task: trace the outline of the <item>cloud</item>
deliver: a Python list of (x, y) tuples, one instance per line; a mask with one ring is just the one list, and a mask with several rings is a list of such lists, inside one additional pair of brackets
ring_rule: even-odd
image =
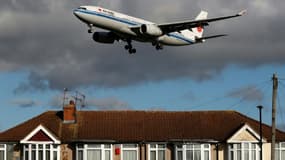
[(243, 99), (243, 100), (255, 102), (256, 101), (262, 101), (264, 98), (264, 94), (260, 89), (255, 86), (251, 85), (247, 86), (240, 88), (234, 90), (228, 93), (227, 96), (234, 98), (236, 98)]
[(132, 109), (132, 108), (129, 103), (118, 99), (119, 98), (113, 97), (106, 97), (108, 98), (103, 98), (99, 99), (95, 98), (91, 99), (86, 102), (88, 108), (89, 107), (94, 107), (99, 110), (128, 110)]
[(41, 103), (37, 101), (29, 99), (14, 99), (16, 100), (12, 100), (10, 103), (16, 106), (23, 108), (37, 107), (37, 106), (41, 105)]
[[(91, 98), (87, 97), (87, 99), (81, 103), (81, 101), (77, 103), (77, 108), (85, 108), (101, 110), (128, 110), (132, 109), (131, 105), (127, 102), (119, 99), (116, 97), (97, 98)], [(58, 96), (54, 96), (48, 103), (48, 105), (54, 108), (61, 108), (63, 105), (63, 95), (56, 95)], [(73, 96), (74, 95), (69, 94), (67, 96), (66, 94), (65, 104), (68, 104), (70, 100), (76, 101), (75, 100)], [(82, 106), (83, 105), (85, 106)]]
[[(129, 0), (121, 1), (115, 0), (94, 2), (86, 0), (82, 2), (66, 0), (61, 1), (51, 0), (40, 0), (36, 2), (29, 0), (5, 0), (0, 2), (0, 71), (22, 71), (29, 72), (29, 78), (15, 88), (15, 93), (21, 93), (39, 90), (43, 91), (48, 89), (61, 90), (66, 87), (71, 89), (82, 87), (98, 87), (115, 88), (151, 82), (156, 82), (186, 78), (190, 78), (197, 81), (208, 80), (218, 75), (229, 65), (234, 64), (244, 67), (255, 67), (268, 64), (282, 65), (285, 61), (284, 46), (284, 41), (285, 32), (281, 32), (285, 26), (285, 22), (281, 21), (279, 15), (285, 15), (285, 7), (284, 2), (280, 0), (270, 3), (257, 0), (249, 1), (220, 0), (216, 1), (207, 0), (191, 1), (181, 0), (175, 2), (168, 0), (149, 1)], [(72, 15), (73, 9), (83, 4), (98, 5), (135, 16), (159, 22), (167, 22), (190, 19), (194, 18), (201, 9), (207, 10), (210, 17), (232, 14), (244, 8), (248, 9), (248, 14), (239, 18), (213, 23), (207, 29), (204, 35), (209, 35), (226, 33), (231, 36), (208, 41), (203, 44), (181, 47), (166, 47), (163, 51), (157, 52), (150, 44), (138, 43), (132, 43), (137, 49), (137, 55), (129, 56), (124, 49), (124, 43), (118, 43), (111, 45), (95, 43), (87, 32), (87, 27)]]
[(46, 80), (43, 79), (38, 75), (34, 73), (31, 73), (28, 78), (28, 81), (26, 82), (21, 83), (14, 89), (14, 93), (17, 94), (19, 94), (24, 93), (30, 91), (36, 91), (41, 90), (39, 91), (44, 91), (49, 88), (48, 87)]

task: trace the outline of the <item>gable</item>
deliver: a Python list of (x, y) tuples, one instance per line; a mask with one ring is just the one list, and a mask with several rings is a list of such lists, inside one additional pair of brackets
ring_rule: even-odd
[(19, 142), (22, 143), (51, 143), (60, 144), (60, 142), (57, 137), (56, 137), (49, 131), (44, 127), (41, 125), (40, 125), (31, 132), (23, 139)]
[[(243, 142), (254, 142), (258, 143), (260, 138), (260, 135), (255, 132), (249, 125), (246, 124), (242, 127), (230, 137), (227, 141), (228, 143)], [(262, 141), (265, 141), (265, 139), (262, 139)]]
[(40, 130), (38, 132), (31, 137), (28, 141), (53, 141), (44, 131)]

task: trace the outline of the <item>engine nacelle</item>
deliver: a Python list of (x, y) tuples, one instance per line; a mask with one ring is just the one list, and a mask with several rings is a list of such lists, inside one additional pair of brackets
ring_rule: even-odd
[(107, 43), (111, 44), (114, 43), (114, 42), (117, 38), (113, 33), (109, 32), (95, 32), (93, 35), (93, 40), (100, 43)]
[(152, 24), (143, 24), (140, 29), (140, 31), (143, 35), (144, 34), (151, 36), (155, 36), (157, 37), (162, 35), (163, 33), (159, 27), (156, 26), (158, 25)]

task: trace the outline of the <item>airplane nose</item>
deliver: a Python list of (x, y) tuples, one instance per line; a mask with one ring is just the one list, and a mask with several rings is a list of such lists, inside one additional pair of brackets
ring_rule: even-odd
[(77, 18), (81, 20), (82, 19), (80, 15), (80, 13), (76, 8), (73, 12), (73, 13)]
[(74, 11), (73, 9), (73, 13), (77, 18), (78, 16), (78, 12), (76, 8)]

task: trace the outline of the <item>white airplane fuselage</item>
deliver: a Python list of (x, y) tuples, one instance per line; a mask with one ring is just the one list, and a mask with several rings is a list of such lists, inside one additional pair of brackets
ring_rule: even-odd
[(139, 26), (145, 24), (151, 24), (155, 25), (155, 23), (138, 18), (130, 16), (120, 13), (103, 8), (94, 6), (83, 6), (74, 10), (74, 14), (81, 20), (87, 24), (100, 28), (111, 31), (127, 39), (131, 39), (136, 40), (142, 42), (158, 42), (164, 45), (178, 46), (194, 44), (195, 42), (195, 37), (193, 36), (190, 38), (182, 34), (186, 31), (174, 32), (168, 33), (158, 37), (154, 37), (146, 35), (140, 34), (142, 33), (132, 31), (130, 27)]
[(180, 46), (194, 44), (203, 42), (207, 39), (215, 38), (225, 36), (224, 34), (203, 37), (204, 26), (207, 26), (211, 22), (232, 18), (244, 15), (246, 11), (242, 11), (237, 14), (228, 16), (219, 17), (208, 19), (207, 18), (208, 13), (205, 11), (201, 11), (194, 20), (181, 21), (177, 22), (158, 24), (138, 18), (134, 17), (97, 6), (81, 6), (73, 11), (74, 15), (89, 26), (88, 32), (91, 33), (93, 32), (93, 27), (103, 28), (109, 32), (94, 32), (93, 36), (93, 40), (100, 43), (114, 43), (115, 40), (122, 40), (128, 43), (125, 48), (131, 54), (136, 52), (136, 49), (132, 47), (131, 41), (134, 40), (142, 42), (149, 42), (159, 50), (163, 48), (163, 45)]

